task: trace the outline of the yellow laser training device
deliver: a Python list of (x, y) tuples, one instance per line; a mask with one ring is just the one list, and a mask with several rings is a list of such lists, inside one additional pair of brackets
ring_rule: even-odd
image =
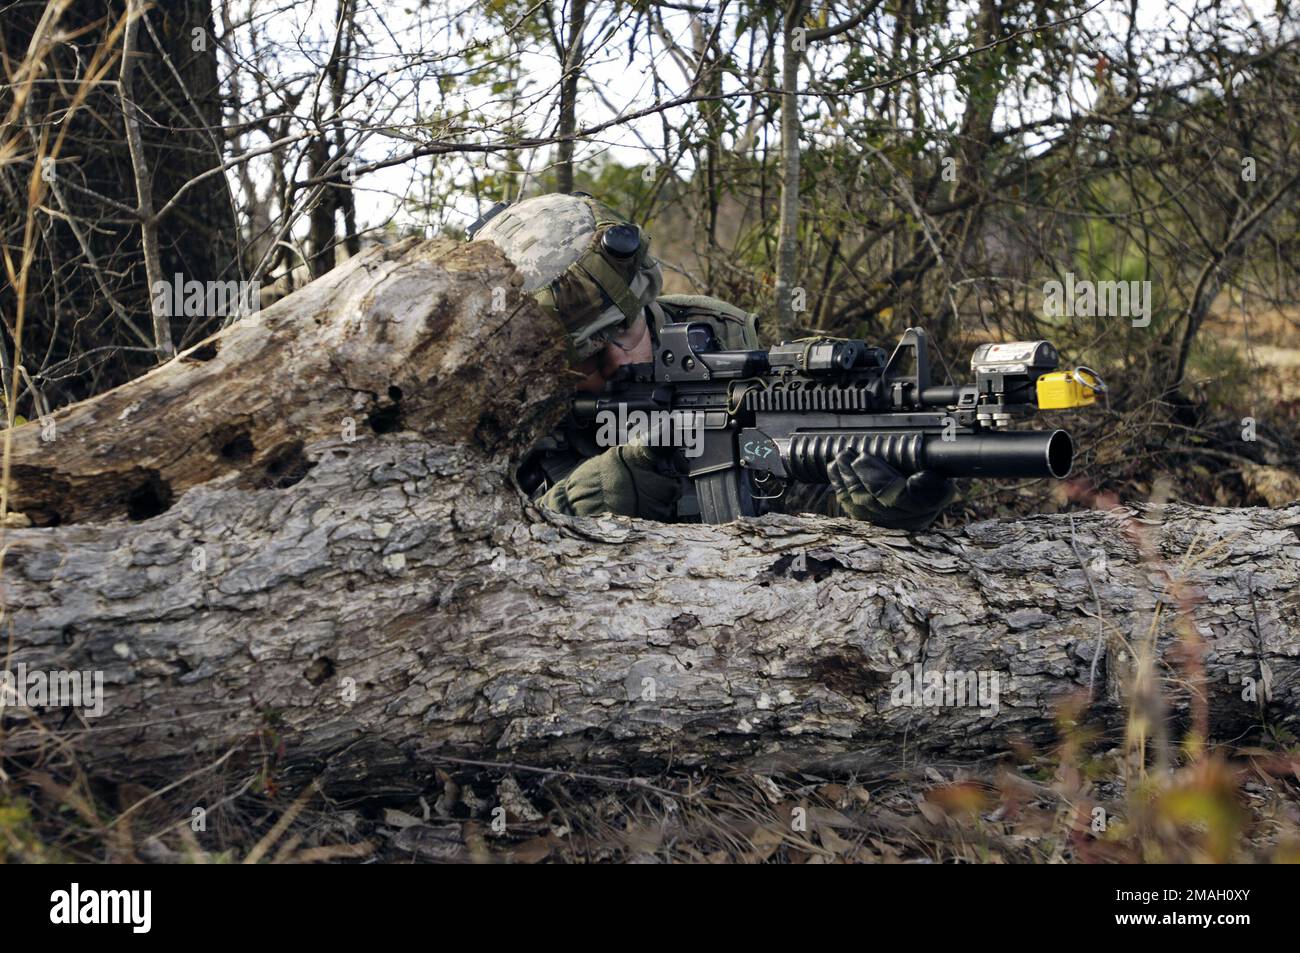
[(1087, 406), (1096, 402), (1098, 395), (1105, 391), (1105, 385), (1099, 375), (1089, 368), (1080, 366), (1071, 371), (1061, 371), (1046, 373), (1038, 377), (1036, 387), (1038, 405), (1041, 410), (1066, 409)]

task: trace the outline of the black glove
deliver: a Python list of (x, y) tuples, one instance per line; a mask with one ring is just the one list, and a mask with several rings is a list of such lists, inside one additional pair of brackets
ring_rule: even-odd
[(921, 530), (929, 526), (943, 508), (955, 498), (956, 492), (952, 482), (931, 471), (924, 471), (905, 477), (880, 458), (863, 453), (855, 455), (853, 450), (840, 451), (828, 466), (829, 479), (842, 512), (852, 518), (867, 521), (881, 526), (910, 530)]

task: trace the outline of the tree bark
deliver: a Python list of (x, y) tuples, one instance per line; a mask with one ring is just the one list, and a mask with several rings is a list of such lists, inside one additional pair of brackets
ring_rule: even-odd
[[(1056, 741), (1062, 709), (1118, 742), (1129, 706), (1141, 701), (1140, 658), (1153, 658), (1170, 724), (1196, 718), (1201, 697), (1212, 737), (1236, 737), (1264, 723), (1296, 729), (1300, 683), (1300, 507), (1236, 510), (1170, 505), (975, 523), (956, 530), (911, 535), (844, 520), (778, 515), (721, 526), (665, 525), (621, 518), (571, 519), (532, 507), (509, 480), (511, 454), (553, 424), (563, 394), (562, 346), (492, 245), (408, 242), (364, 254), (133, 383), (55, 414), (57, 439), (42, 444), (37, 423), (16, 430), (12, 507), (61, 525), (6, 530), (2, 577), (10, 668), (103, 672), (105, 709), (99, 717), (43, 714), (87, 770), (107, 777), (164, 778), (230, 757), (261, 759), (280, 784), (319, 779), (340, 796), (417, 790), (437, 755), (565, 765), (744, 765), (765, 770), (848, 771), (926, 751), (967, 758)], [(928, 672), (998, 675), (997, 705), (899, 704), (899, 677)], [(9, 756), (50, 744), (25, 711), (7, 709), (0, 747)], [(155, 473), (172, 498), (134, 520), (120, 490), (143, 473)], [(358, 421), (355, 441), (341, 428), (345, 416)]]

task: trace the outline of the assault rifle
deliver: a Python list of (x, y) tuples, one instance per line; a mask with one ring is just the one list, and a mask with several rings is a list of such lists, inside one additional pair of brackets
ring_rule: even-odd
[(925, 331), (908, 328), (892, 353), (858, 340), (819, 338), (783, 343), (766, 350), (723, 350), (706, 322), (666, 324), (656, 334), (653, 363), (625, 365), (601, 393), (575, 397), (574, 418), (586, 424), (644, 414), (636, 420), (670, 419), (677, 428), (695, 428), (690, 454), (677, 450), (678, 465), (693, 479), (703, 522), (718, 523), (763, 513), (767, 501), (781, 497), (790, 480), (826, 484), (828, 463), (843, 449), (875, 455), (905, 474), (929, 469), (947, 477), (1027, 478), (1068, 476), (1072, 465), (1074, 442), (1065, 430), (1011, 430), (1009, 424), (1043, 410), (1079, 407), (1094, 403), (1105, 385), (1088, 367), (1058, 372), (1059, 352), (1047, 341), (981, 344), (970, 361), (975, 383), (962, 386), (932, 384)]

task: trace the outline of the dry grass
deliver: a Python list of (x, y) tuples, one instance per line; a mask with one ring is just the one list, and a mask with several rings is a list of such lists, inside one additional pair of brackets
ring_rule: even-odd
[[(1014, 754), (981, 766), (935, 764), (863, 777), (668, 774), (649, 779), (582, 776), (511, 768), (443, 771), (422, 797), (347, 807), (329, 804), (311, 787), (294, 798), (255, 791), (233, 776), (223, 797), (208, 786), (208, 830), (197, 834), (189, 828), (193, 790), (155, 799), (144, 787), (67, 784), (45, 771), (19, 771), (0, 792), (0, 860), (19, 863), (60, 861), (236, 863), (385, 862), (496, 863), (1263, 863), (1300, 861), (1300, 756), (1294, 744), (1271, 739), (1257, 746), (1220, 748), (1181, 758), (1167, 771), (1132, 778), (1130, 758), (1122, 745), (1089, 754), (1070, 742), (1051, 755)], [(505, 829), (499, 831), (495, 809), (505, 806)]]

